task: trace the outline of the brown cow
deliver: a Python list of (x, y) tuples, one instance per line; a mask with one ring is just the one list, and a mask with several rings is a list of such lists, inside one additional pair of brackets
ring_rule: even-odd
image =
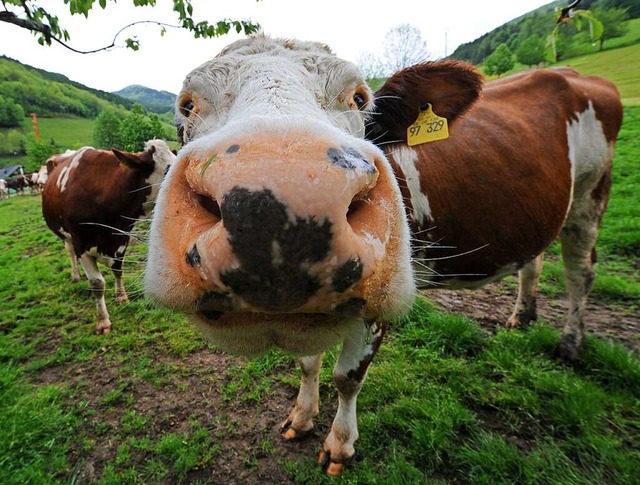
[[(151, 228), (149, 258), (145, 276), (146, 295), (157, 303), (189, 313), (206, 335), (219, 346), (233, 352), (251, 354), (278, 347), (301, 356), (302, 381), (296, 404), (281, 426), (285, 439), (295, 439), (311, 431), (318, 409), (318, 380), (323, 351), (342, 341), (344, 345), (333, 372), (339, 398), (338, 411), (319, 458), (329, 474), (339, 474), (354, 450), (357, 432), (356, 399), (384, 333), (386, 319), (409, 310), (417, 288), (435, 282), (455, 286), (478, 286), (522, 268), (520, 297), (511, 324), (534, 317), (533, 304), (542, 252), (560, 233), (572, 304), (561, 350), (574, 358), (585, 334), (581, 314), (593, 277), (591, 257), (599, 221), (606, 206), (615, 139), (621, 124), (622, 110), (616, 87), (601, 78), (580, 76), (570, 68), (532, 72), (490, 84), (481, 96), (482, 78), (472, 66), (452, 61), (426, 63), (398, 72), (373, 96), (357, 67), (335, 57), (325, 44), (256, 36), (236, 42), (187, 76), (177, 102), (177, 122), (185, 145), (162, 186)], [(432, 141), (414, 137), (421, 129), (431, 136), (444, 134), (444, 117), (450, 125), (449, 137)], [(416, 253), (414, 274), (410, 259), (412, 249)]]
[(45, 220), (49, 228), (62, 239), (71, 260), (73, 281), (80, 280), (77, 264), (78, 257), (87, 276), (97, 307), (96, 333), (110, 333), (111, 323), (104, 297), (105, 281), (97, 266), (98, 262), (109, 266), (115, 277), (115, 297), (117, 303), (126, 302), (128, 298), (122, 279), (122, 267), (130, 233), (136, 221), (149, 213), (155, 200), (160, 182), (175, 157), (163, 140), (152, 140), (147, 143), (144, 151), (136, 154), (117, 150), (107, 151), (86, 147), (74, 152), (52, 157), (48, 161), (52, 169), (42, 192), (42, 207)]

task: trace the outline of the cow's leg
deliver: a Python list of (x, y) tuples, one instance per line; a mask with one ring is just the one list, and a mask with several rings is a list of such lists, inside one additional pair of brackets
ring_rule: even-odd
[(376, 322), (369, 324), (363, 324), (355, 327), (351, 334), (345, 339), (342, 351), (334, 369), (334, 382), (338, 392), (339, 400), (338, 409), (329, 434), (325, 441), (318, 460), (319, 464), (325, 467), (329, 475), (340, 475), (345, 464), (355, 453), (354, 444), (358, 437), (356, 409), (357, 396), (366, 378), (367, 370), (381, 343), (386, 329), (386, 324)]
[(129, 300), (124, 284), (123, 279), (123, 272), (122, 268), (111, 268), (115, 278), (115, 298), (116, 304), (122, 304), (128, 302)]
[(538, 285), (543, 263), (544, 253), (542, 253), (535, 258), (520, 269), (518, 274), (519, 280), (518, 297), (512, 314), (507, 321), (507, 327), (512, 329), (522, 325), (526, 325), (532, 321), (537, 320), (536, 300), (538, 289)]
[(71, 281), (76, 282), (80, 281), (80, 276), (78, 268), (78, 259), (73, 246), (72, 242), (68, 240), (64, 240), (64, 246), (69, 256), (71, 264)]
[(319, 376), (322, 363), (323, 354), (317, 354), (319, 355), (302, 357), (298, 359), (301, 369), (301, 384), (296, 402), (292, 410), (286, 420), (282, 423), (281, 430), (285, 439), (293, 440), (302, 438), (308, 435), (314, 429), (313, 419), (318, 415), (319, 409), (318, 403), (319, 399)]
[(85, 253), (80, 257), (80, 261), (84, 269), (90, 284), (90, 289), (96, 302), (97, 318), (95, 334), (109, 334), (111, 329), (111, 324), (104, 296), (105, 290), (105, 280), (98, 268), (96, 258)]
[(595, 278), (595, 273), (592, 268), (596, 258), (595, 246), (599, 225), (606, 209), (611, 182), (610, 170), (602, 178), (594, 190), (586, 192), (584, 196), (575, 200), (570, 213), (560, 235), (565, 273), (566, 284), (569, 297), (569, 310), (568, 317), (563, 330), (562, 338), (557, 351), (559, 356), (570, 361), (578, 361), (581, 348), (584, 343), (585, 335), (585, 327), (583, 316), (588, 296)]

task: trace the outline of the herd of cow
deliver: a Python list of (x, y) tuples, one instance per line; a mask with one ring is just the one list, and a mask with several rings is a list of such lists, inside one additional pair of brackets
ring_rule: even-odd
[(43, 188), (48, 176), (46, 165), (43, 165), (37, 172), (22, 174), (6, 179), (0, 179), (0, 199), (9, 198), (11, 191), (17, 194), (25, 194), (25, 189), (29, 189), (33, 193), (40, 192)]
[(309, 434), (318, 411), (318, 381), (323, 352), (337, 343), (344, 343), (333, 373), (339, 399), (337, 414), (318, 458), (329, 474), (340, 474), (357, 441), (356, 399), (390, 319), (409, 310), (419, 289), (478, 287), (519, 270), (519, 291), (514, 311), (506, 326), (515, 327), (536, 319), (536, 293), (545, 249), (560, 238), (570, 304), (558, 354), (578, 362), (585, 333), (583, 314), (593, 279), (597, 231), (608, 201), (614, 145), (623, 119), (618, 91), (610, 82), (566, 68), (534, 70), (485, 84), (475, 67), (456, 61), (427, 62), (399, 71), (373, 94), (357, 66), (336, 57), (325, 44), (257, 35), (234, 43), (187, 75), (177, 101), (176, 118), (182, 148), (176, 157), (162, 140), (150, 140), (141, 154), (85, 148), (48, 159), (48, 179), (42, 191), (43, 214), (48, 227), (63, 241), (72, 263), (72, 279), (79, 280), (78, 259), (86, 273), (97, 308), (96, 333), (108, 333), (112, 326), (104, 299), (105, 282), (96, 263), (103, 262), (115, 273), (117, 302), (127, 301), (121, 271), (131, 229), (137, 220), (153, 211), (144, 280), (146, 297), (157, 304), (188, 314), (210, 340), (230, 352), (252, 355), (277, 347), (296, 354), (303, 373), (297, 401), (282, 425), (283, 438), (293, 440)]

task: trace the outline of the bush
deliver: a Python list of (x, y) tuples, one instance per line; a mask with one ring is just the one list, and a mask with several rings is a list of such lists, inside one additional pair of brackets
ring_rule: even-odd
[(25, 115), (23, 107), (20, 104), (16, 103), (11, 99), (0, 96), (0, 127), (11, 128), (16, 127), (20, 127)]
[(121, 137), (122, 122), (121, 117), (112, 110), (103, 110), (96, 119), (93, 137), (94, 148), (109, 149), (113, 147), (120, 148), (122, 147), (122, 135)]
[(49, 142), (45, 142), (32, 138), (27, 144), (26, 152), (28, 159), (27, 171), (33, 171), (42, 166), (51, 155), (62, 152), (61, 147), (57, 145), (53, 139)]

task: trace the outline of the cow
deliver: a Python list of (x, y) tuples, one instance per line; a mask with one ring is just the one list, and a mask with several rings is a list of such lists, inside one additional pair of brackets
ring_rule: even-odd
[(6, 180), (8, 190), (12, 190), (18, 194), (24, 194), (24, 190), (29, 187), (28, 178), (22, 174), (17, 176), (7, 179)]
[(108, 334), (111, 330), (111, 322), (104, 298), (105, 281), (98, 267), (99, 262), (109, 267), (115, 276), (115, 303), (127, 302), (128, 298), (123, 281), (123, 262), (131, 231), (136, 221), (150, 213), (157, 194), (159, 185), (169, 165), (174, 161), (175, 157), (163, 140), (149, 140), (143, 152), (133, 153), (113, 149), (109, 151), (85, 147), (77, 151), (53, 157), (57, 163), (49, 175), (42, 192), (42, 209), (45, 222), (52, 232), (62, 240), (71, 260), (72, 281), (79, 281), (78, 258), (87, 277), (97, 308), (96, 334)]
[(318, 383), (323, 351), (340, 342), (344, 343), (333, 372), (340, 404), (318, 459), (328, 474), (339, 475), (353, 454), (357, 438), (356, 399), (385, 332), (387, 320), (409, 311), (420, 288), (477, 287), (520, 269), (520, 291), (510, 327), (535, 317), (535, 292), (543, 252), (559, 236), (562, 241), (571, 306), (559, 351), (575, 359), (584, 338), (583, 308), (593, 279), (592, 256), (598, 225), (607, 204), (614, 147), (623, 112), (616, 88), (603, 78), (581, 76), (569, 68), (529, 72), (486, 85), (474, 66), (451, 60), (422, 63), (397, 72), (373, 95), (358, 67), (335, 56), (325, 44), (257, 35), (235, 42), (187, 75), (175, 106), (179, 135), (184, 145), (161, 187), (150, 230), (149, 254), (144, 279), (146, 297), (156, 304), (186, 313), (219, 349), (253, 356), (274, 347), (296, 354), (303, 373), (298, 398), (281, 428), (284, 439), (295, 440), (311, 432), (318, 409)]
[(0, 179), (0, 199), (8, 198), (9, 197), (8, 190), (8, 185), (5, 179)]

